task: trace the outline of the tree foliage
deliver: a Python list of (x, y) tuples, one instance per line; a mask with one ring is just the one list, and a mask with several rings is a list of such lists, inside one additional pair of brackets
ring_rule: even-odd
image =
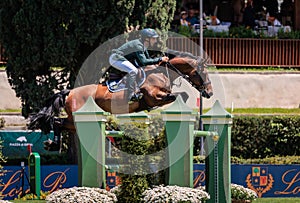
[[(75, 0), (70, 1), (54, 0), (49, 1), (45, 0), (1, 0), (0, 5), (0, 43), (4, 46), (6, 55), (8, 59), (7, 67), (6, 71), (11, 85), (22, 102), (22, 114), (26, 117), (32, 112), (37, 111), (42, 105), (45, 99), (50, 96), (53, 92), (66, 88), (72, 88), (81, 66), (89, 54), (101, 44), (113, 37), (124, 33), (130, 26), (143, 28), (148, 27), (156, 28), (165, 31), (169, 29), (175, 8), (176, 4), (176, 0), (89, 0), (85, 1)], [(96, 74), (94, 73), (82, 73), (85, 74)], [(57, 70), (53, 67), (59, 67)]]

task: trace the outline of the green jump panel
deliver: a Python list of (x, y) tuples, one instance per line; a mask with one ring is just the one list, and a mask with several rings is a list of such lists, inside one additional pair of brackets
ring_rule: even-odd
[(203, 126), (205, 131), (213, 131), (218, 133), (219, 137), (216, 139), (212, 139), (210, 138), (206, 139), (205, 149), (206, 153), (205, 167), (206, 173), (206, 189), (210, 196), (210, 200), (206, 201), (209, 203), (231, 203), (231, 172), (230, 157), (231, 153), (230, 151), (231, 137), (232, 115), (225, 110), (221, 105), (218, 99), (214, 104), (212, 108), (205, 114), (201, 116), (203, 122)]
[(73, 113), (74, 118), (78, 137), (79, 139), (79, 149), (80, 151), (78, 159), (78, 177), (80, 186), (95, 187), (106, 188), (105, 163), (105, 144), (105, 124), (106, 118), (109, 113), (105, 112), (97, 106), (92, 97), (89, 97), (86, 103), (77, 111)]
[(194, 125), (196, 114), (185, 104), (180, 96), (178, 96), (175, 102), (165, 110), (161, 113), (164, 121), (165, 121), (167, 141), (168, 145), (167, 149), (168, 153), (168, 167), (167, 181), (169, 185), (175, 185), (189, 187), (193, 187), (193, 155), (194, 133)]

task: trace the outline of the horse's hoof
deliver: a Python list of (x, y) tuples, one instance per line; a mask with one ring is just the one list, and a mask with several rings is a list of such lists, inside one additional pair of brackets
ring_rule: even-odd
[(208, 93), (205, 91), (204, 90), (201, 94), (202, 96), (208, 99), (212, 96), (213, 96), (213, 93), (212, 92)]

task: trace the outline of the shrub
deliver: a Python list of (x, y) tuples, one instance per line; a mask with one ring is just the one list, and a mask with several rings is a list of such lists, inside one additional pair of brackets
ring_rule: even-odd
[(257, 38), (257, 36), (255, 32), (250, 28), (244, 27), (245, 26), (241, 26), (239, 27), (231, 27), (229, 31), (229, 37), (234, 38)]
[[(120, 202), (136, 202), (140, 199), (142, 194), (149, 186), (148, 180), (147, 179), (147, 175), (143, 175), (143, 166), (146, 164), (143, 156), (130, 156), (122, 161), (126, 162), (126, 166), (124, 166), (124, 170), (127, 173), (120, 174), (121, 181), (122, 183), (120, 187), (120, 191), (117, 197)], [(147, 125), (143, 123), (134, 123), (132, 124), (128, 124), (122, 125), (125, 135), (122, 138), (121, 145), (122, 151), (129, 154), (138, 155), (144, 155), (148, 152), (150, 144), (149, 139), (149, 135), (146, 131)]]
[(240, 164), (274, 164), (278, 165), (283, 164), (300, 164), (300, 156), (285, 156), (279, 157), (281, 156), (277, 156), (273, 157), (269, 157), (260, 159), (244, 159), (236, 157), (231, 157), (231, 163)]
[(175, 203), (182, 203), (184, 202), (189, 203), (193, 203), (204, 202), (210, 198), (209, 194), (203, 190), (190, 188), (189, 187), (169, 186), (165, 186), (162, 185), (158, 186), (153, 187), (155, 188), (145, 190), (143, 194), (143, 202), (147, 203), (151, 203), (155, 202), (160, 203), (170, 202)]
[[(300, 31), (294, 30), (292, 30), (289, 32), (284, 31), (284, 29), (279, 29), (277, 36), (270, 36), (262, 32), (258, 33), (248, 27), (240, 26), (238, 27), (230, 27), (228, 32), (216, 32), (213, 30), (204, 29), (203, 32), (203, 37), (222, 38), (251, 38), (272, 39), (300, 39)], [(199, 37), (199, 33), (193, 31), (193, 30), (186, 26), (183, 26), (179, 27), (179, 34), (181, 34), (187, 37)]]
[(235, 184), (231, 184), (231, 196), (232, 200), (248, 200), (248, 202), (251, 202), (257, 198), (257, 196), (256, 192), (250, 189), (244, 187), (240, 185)]
[(300, 31), (293, 31), (293, 30), (289, 32), (285, 32), (283, 29), (279, 29), (278, 33), (277, 34), (278, 38), (281, 39), (300, 39)]
[(191, 37), (192, 35), (192, 31), (189, 26), (184, 26), (180, 25), (178, 28), (178, 33), (182, 35), (187, 37)]
[(300, 127), (299, 129), (300, 117), (298, 116), (238, 116), (233, 119), (231, 152), (232, 150), (232, 155), (240, 158), (249, 159), (270, 157), (281, 156), (299, 156), (300, 150)]

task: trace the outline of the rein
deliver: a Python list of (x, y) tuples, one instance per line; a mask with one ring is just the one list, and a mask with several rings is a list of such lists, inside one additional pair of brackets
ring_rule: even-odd
[(190, 80), (188, 75), (185, 75), (178, 70), (174, 65), (169, 62), (166, 62), (166, 63), (170, 69), (174, 71), (179, 75), (182, 77), (196, 89), (200, 91), (200, 92), (204, 91), (205, 87), (205, 85), (211, 84), (211, 81), (205, 82), (203, 80), (201, 76), (200, 77), (202, 85), (201, 85), (199, 89), (198, 89), (196, 85), (193, 84), (191, 80)]

